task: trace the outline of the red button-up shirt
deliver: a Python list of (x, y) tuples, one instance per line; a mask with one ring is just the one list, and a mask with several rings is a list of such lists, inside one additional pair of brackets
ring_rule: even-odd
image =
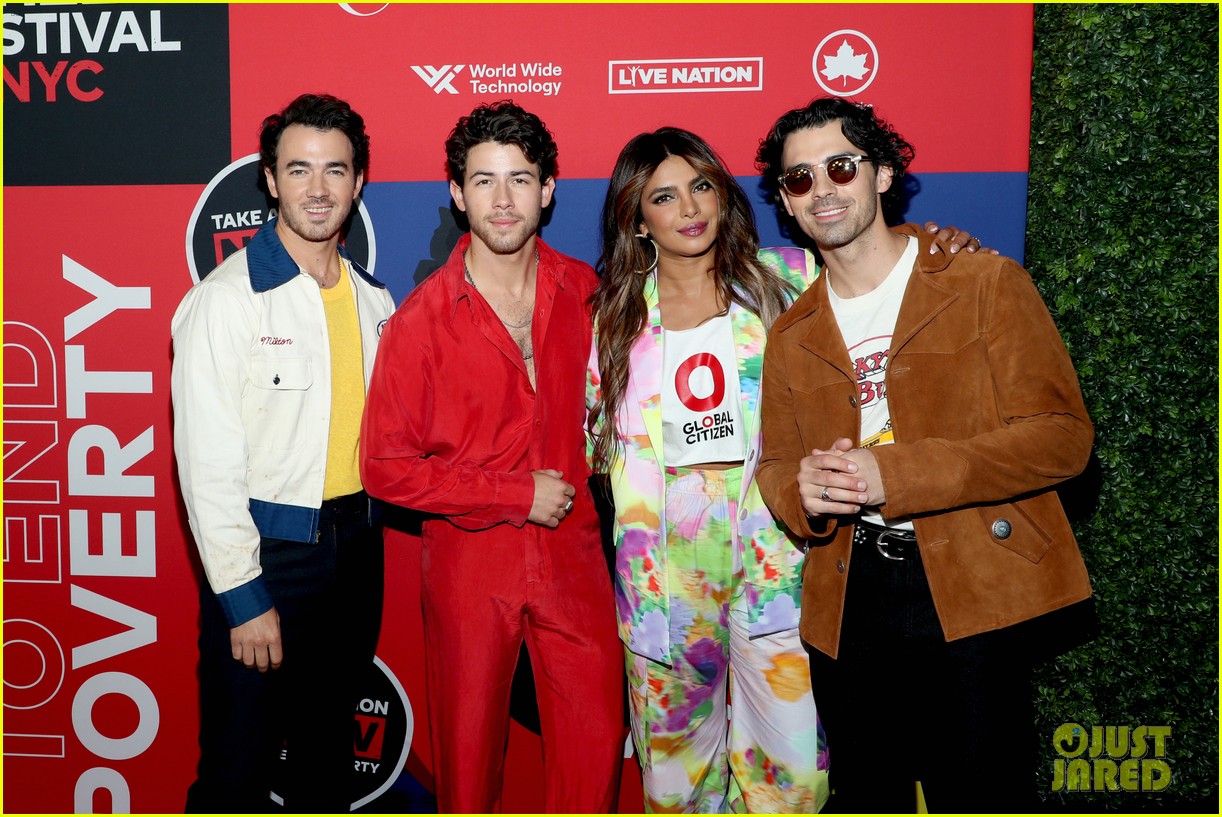
[[(588, 546), (600, 547), (598, 519), (589, 490), (584, 431), (584, 382), (592, 332), (586, 301), (598, 281), (592, 268), (537, 241), (538, 267), (532, 329), (536, 388), (531, 386), (521, 352), (489, 304), (464, 277), (463, 255), (470, 243), (469, 233), (461, 239), (444, 266), (417, 286), (384, 328), (370, 385), (362, 429), (362, 481), (367, 491), (378, 498), (438, 516), (424, 521), (424, 542), (460, 543), (492, 537), (501, 542), (571, 543), (576, 535)], [(576, 488), (573, 510), (555, 530), (526, 523), (534, 497), (533, 470), (556, 469)]]

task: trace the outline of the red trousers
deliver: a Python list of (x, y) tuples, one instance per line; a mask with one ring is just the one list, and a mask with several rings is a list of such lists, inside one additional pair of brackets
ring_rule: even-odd
[(547, 812), (602, 813), (612, 811), (617, 793), (625, 731), (622, 710), (622, 658), (609, 575), (597, 533), (552, 531), (535, 530), (529, 523), (513, 536), (490, 536), (478, 543), (425, 535), (422, 566), (422, 592), (429, 716), (439, 813), (491, 812), (500, 796), (508, 729), (511, 682), (523, 638), (526, 643), (534, 672), (543, 743), (545, 808)]

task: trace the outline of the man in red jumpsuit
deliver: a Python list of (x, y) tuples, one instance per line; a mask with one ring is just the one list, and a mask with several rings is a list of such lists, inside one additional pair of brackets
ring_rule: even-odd
[(508, 101), (480, 106), (459, 121), (446, 143), (451, 196), (471, 225), (444, 265), (414, 290), (386, 325), (373, 375), (362, 430), (362, 477), (369, 494), (431, 515), (423, 523), (422, 586), (429, 716), (440, 812), (492, 812), (501, 790), (512, 676), (523, 638), (534, 669), (545, 761), (545, 808), (557, 812), (608, 812), (616, 796), (623, 740), (621, 656), (612, 593), (584, 456), (584, 380), (592, 333), (585, 302), (597, 282), (589, 265), (556, 252), (536, 237), (542, 211), (550, 204), (555, 184), (557, 146), (540, 119)]

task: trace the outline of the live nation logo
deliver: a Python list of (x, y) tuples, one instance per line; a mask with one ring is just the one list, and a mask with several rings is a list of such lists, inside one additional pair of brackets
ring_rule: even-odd
[[(276, 217), (275, 201), (264, 192), (260, 185), (259, 154), (252, 154), (233, 162), (212, 178), (201, 195), (189, 220), (186, 237), (186, 254), (192, 280), (198, 283), (228, 256), (244, 247), (261, 227)], [(372, 274), (376, 259), (375, 241), (369, 214), (361, 200), (344, 226), (344, 244), (353, 259)]]
[[(364, 672), (360, 687), (360, 694), (354, 714), (353, 731), (353, 756), (351, 774), (354, 811), (375, 800), (389, 789), (400, 776), (409, 754), (414, 728), (413, 712), (407, 695), (399, 681), (383, 662), (376, 657)], [(274, 781), (271, 800), (283, 806), (281, 781)], [(281, 760), (285, 760), (294, 747), (286, 745), (281, 754)]]
[(861, 93), (873, 82), (878, 73), (879, 61), (877, 48), (869, 37), (857, 30), (843, 29), (830, 33), (820, 42), (813, 55), (812, 68), (816, 81), (827, 92), (835, 96), (848, 97)]
[(763, 91), (763, 57), (745, 57), (741, 58), (710, 58), (635, 60), (613, 60), (608, 63), (608, 94), (616, 94), (751, 91)]

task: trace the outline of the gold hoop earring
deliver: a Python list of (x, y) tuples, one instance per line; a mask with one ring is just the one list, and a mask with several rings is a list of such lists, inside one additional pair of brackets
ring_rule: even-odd
[(657, 244), (649, 235), (638, 233), (634, 235), (638, 239), (648, 240), (649, 244), (652, 245), (654, 255), (652, 263), (647, 266), (646, 269), (639, 271), (639, 274), (645, 275), (651, 273), (657, 268), (660, 258), (660, 252)]

